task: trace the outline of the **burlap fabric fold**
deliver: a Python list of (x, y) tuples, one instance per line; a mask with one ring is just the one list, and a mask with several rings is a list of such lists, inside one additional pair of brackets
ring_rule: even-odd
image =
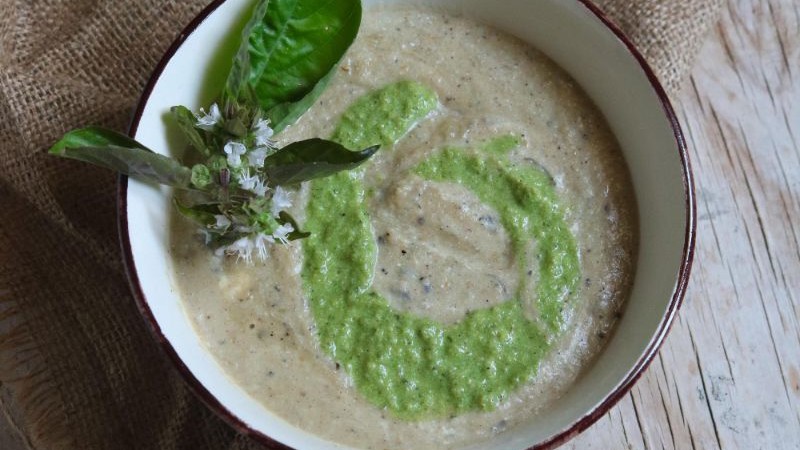
[[(115, 175), (107, 171), (45, 155), (46, 149), (67, 130), (87, 124), (98, 124), (124, 131), (143, 86), (164, 51), (179, 32), (210, 0), (0, 0), (0, 380), (6, 393), (0, 396), (0, 407), (10, 414), (26, 445), (39, 449), (231, 449), (259, 447), (227, 426), (191, 394), (149, 333), (129, 292), (116, 234)], [(672, 94), (679, 88), (708, 28), (714, 23), (723, 0), (603, 0), (598, 3), (632, 37)]]

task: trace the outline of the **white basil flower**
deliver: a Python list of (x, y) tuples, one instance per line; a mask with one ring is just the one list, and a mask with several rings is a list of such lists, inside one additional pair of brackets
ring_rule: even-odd
[(273, 137), (274, 133), (273, 129), (269, 125), (270, 123), (268, 119), (260, 119), (254, 124), (253, 128), (256, 147), (261, 147), (274, 148), (276, 144), (271, 138)]
[(265, 161), (267, 154), (267, 147), (259, 147), (247, 153), (248, 162), (250, 166), (260, 168), (264, 166)]
[(216, 221), (215, 228), (220, 229), (227, 229), (233, 223), (224, 215), (216, 215), (214, 216)]
[(290, 195), (288, 191), (280, 186), (276, 186), (273, 195), (272, 199), (271, 212), (272, 216), (277, 218), (280, 212), (289, 208), (292, 206)]
[(262, 233), (258, 233), (254, 239), (254, 245), (257, 251), (259, 256), (262, 261), (266, 260), (269, 256), (267, 248), (267, 244), (274, 244), (274, 240), (272, 236)]
[(246, 147), (242, 143), (231, 141), (224, 146), (223, 150), (227, 156), (227, 160), (228, 164), (232, 167), (239, 167), (241, 164), (241, 156), (245, 154), (247, 151)]
[(278, 241), (284, 244), (288, 244), (288, 239), (287, 235), (295, 230), (291, 225), (287, 223), (280, 226), (274, 231), (272, 236)]
[(251, 175), (248, 167), (238, 176), (238, 182), (240, 187), (245, 190), (252, 191), (260, 180), (259, 179), (258, 174)]
[(255, 194), (259, 197), (263, 197), (265, 196), (268, 189), (266, 183), (259, 178), (258, 177), (253, 187), (253, 188), (249, 190)]
[(245, 190), (255, 193), (258, 197), (263, 197), (266, 195), (267, 187), (265, 182), (261, 179), (257, 173), (254, 173), (251, 177), (249, 168), (245, 168), (243, 172), (239, 175), (238, 180), (240, 187)]
[(252, 263), (252, 253), (255, 245), (253, 241), (248, 237), (242, 237), (236, 241), (225, 248), (225, 253), (231, 255), (236, 255), (238, 259), (244, 259), (248, 263)]
[(208, 113), (206, 113), (201, 107), (200, 113), (197, 117), (197, 122), (196, 127), (207, 131), (211, 131), (222, 119), (219, 107), (216, 103), (212, 104)]

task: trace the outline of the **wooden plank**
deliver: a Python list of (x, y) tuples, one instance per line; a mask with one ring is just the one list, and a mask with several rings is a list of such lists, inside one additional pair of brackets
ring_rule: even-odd
[[(751, 1), (730, 1), (720, 24), (701, 53), (690, 80), (676, 105), (690, 146), (698, 187), (698, 245), (692, 281), (683, 309), (661, 353), (631, 394), (607, 415), (636, 421), (603, 419), (565, 448), (621, 448), (619, 436), (623, 436), (626, 448), (649, 449), (800, 449), (800, 238), (800, 50), (800, 3), (791, 0)], [(631, 438), (631, 423), (640, 425), (635, 438)]]

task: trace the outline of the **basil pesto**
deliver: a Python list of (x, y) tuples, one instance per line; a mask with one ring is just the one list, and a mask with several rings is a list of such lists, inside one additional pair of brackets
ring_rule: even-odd
[[(502, 223), (511, 236), (519, 270), (526, 273), (532, 259), (538, 261), (539, 276), (536, 300), (523, 297), (528, 277), (523, 274), (516, 298), (493, 307), (473, 311), (451, 327), (429, 319), (395, 311), (382, 296), (370, 288), (376, 263), (377, 245), (364, 200), (366, 193), (359, 173), (344, 173), (313, 182), (305, 227), (315, 231), (305, 243), (302, 275), (322, 348), (347, 371), (362, 394), (379, 407), (386, 407), (399, 416), (408, 419), (464, 412), (475, 409), (491, 410), (508, 397), (508, 393), (535, 375), (538, 364), (561, 325), (561, 309), (580, 276), (576, 244), (564, 220), (550, 177), (538, 168), (513, 166), (504, 155), (521, 144), (517, 137), (509, 135), (494, 138), (475, 149), (449, 147), (433, 154), (417, 167), (416, 174), (432, 181), (461, 183), (499, 212)], [(379, 143), (389, 147), (436, 106), (436, 97), (428, 88), (413, 82), (399, 82), (367, 95), (348, 108), (332, 139), (351, 149)], [(541, 321), (529, 319), (524, 313), (524, 302), (535, 302)], [(526, 249), (535, 240), (537, 253), (533, 259)]]

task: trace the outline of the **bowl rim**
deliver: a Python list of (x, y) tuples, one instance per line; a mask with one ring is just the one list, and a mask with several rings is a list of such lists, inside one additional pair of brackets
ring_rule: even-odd
[[(674, 291), (661, 320), (647, 347), (623, 380), (593, 408), (566, 428), (545, 440), (531, 446), (526, 450), (539, 450), (552, 449), (563, 444), (595, 423), (625, 396), (642, 375), (656, 356), (672, 325), (685, 296), (694, 259), (696, 236), (696, 197), (692, 167), (686, 142), (677, 116), (667, 93), (653, 70), (628, 36), (591, 0), (573, 0), (583, 6), (617, 37), (645, 74), (662, 107), (673, 133), (681, 164), (686, 218), (682, 255)], [(173, 346), (163, 333), (148, 303), (138, 278), (129, 235), (127, 208), (128, 177), (120, 174), (117, 185), (117, 217), (118, 233), (123, 256), (123, 263), (135, 302), (150, 330), (192, 392), (220, 417), (239, 432), (275, 449), (295, 450), (290, 447), (251, 427), (221, 403), (194, 375), (184, 363)], [(166, 66), (185, 41), (225, 0), (214, 0), (192, 19), (175, 38), (152, 72), (139, 99), (128, 130), (128, 136), (135, 136), (146, 105)]]

